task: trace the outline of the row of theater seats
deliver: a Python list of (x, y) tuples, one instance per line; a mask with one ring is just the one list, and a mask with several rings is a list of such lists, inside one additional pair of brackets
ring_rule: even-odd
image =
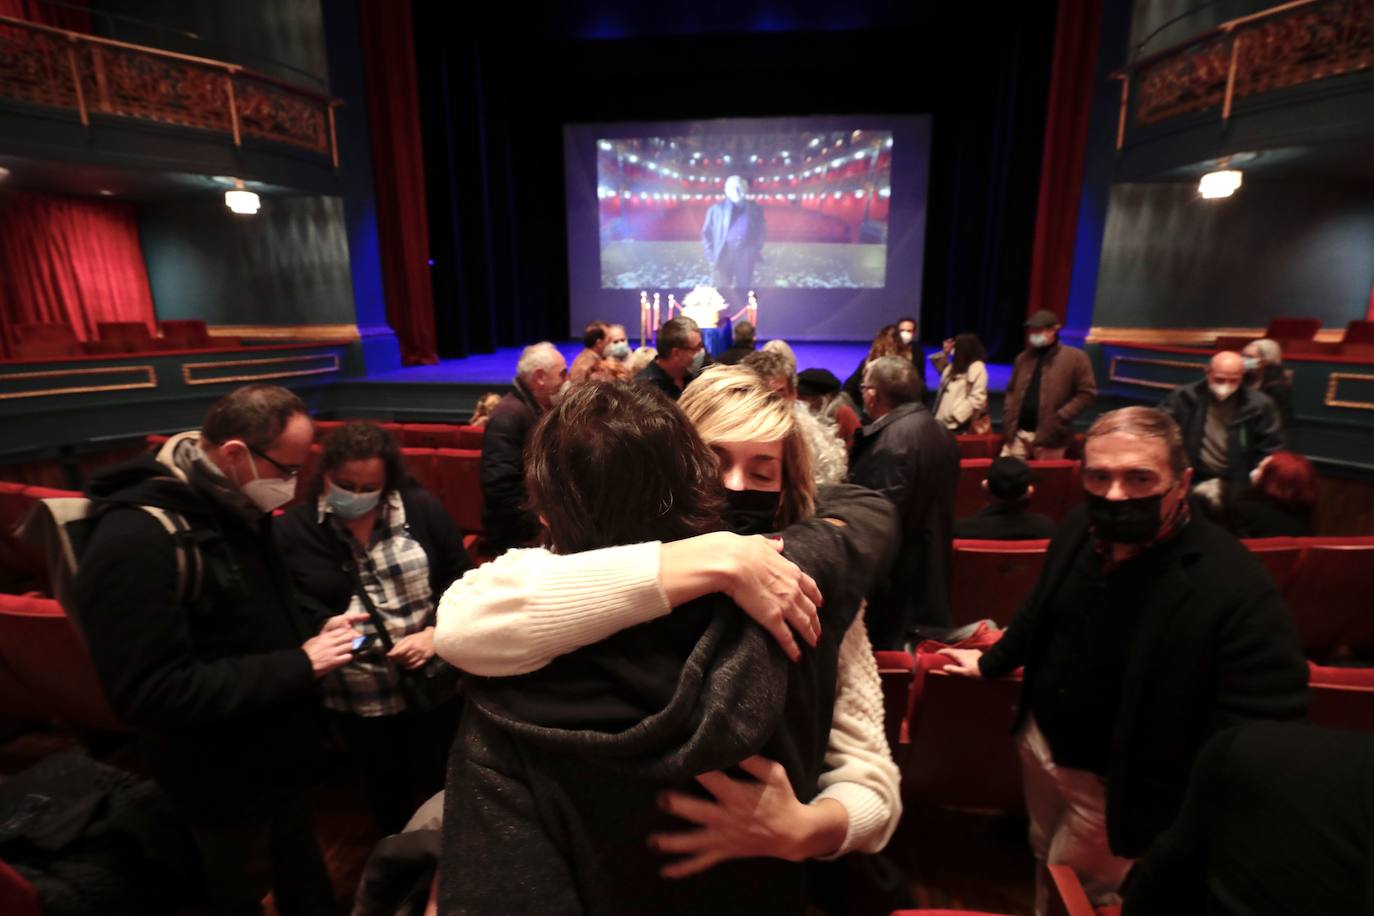
[[(935, 643), (919, 645), (915, 654), (879, 650), (877, 658), (883, 685), (886, 724), (889, 741), (901, 770), (903, 795), (913, 801), (961, 809), (1016, 813), (1024, 810), (1019, 764), (1012, 732), (1021, 685), (1020, 672), (1007, 679), (983, 680), (945, 673), (949, 659), (935, 653)], [(1314, 724), (1374, 733), (1374, 669), (1324, 666), (1309, 662), (1312, 699), (1309, 715)], [(972, 647), (995, 643), (995, 632), (974, 641)]]
[[(1264, 336), (1279, 343), (1285, 355), (1330, 356), (1349, 357), (1361, 359), (1374, 359), (1374, 320), (1353, 320), (1348, 323), (1340, 341), (1319, 341), (1315, 339), (1322, 328), (1321, 320), (1313, 318), (1275, 318), (1268, 323)], [(1217, 350), (1240, 350), (1254, 338), (1246, 336), (1225, 335), (1217, 338), (1214, 345)]]
[(187, 350), (232, 348), (240, 345), (240, 341), (232, 338), (210, 336), (205, 322), (201, 320), (171, 320), (156, 322), (157, 336), (145, 322), (101, 322), (97, 324), (97, 339), (81, 342), (72, 327), (63, 323), (38, 323), (18, 324), (13, 327), (13, 359), (44, 359), (76, 356)]
[[(1264, 538), (1243, 541), (1279, 587), (1293, 614), (1303, 650), (1312, 658), (1326, 659), (1345, 646), (1374, 651), (1374, 617), (1368, 613), (1367, 570), (1374, 561), (1374, 537)], [(952, 618), (956, 627), (988, 618), (1005, 627), (1040, 575), (1049, 541), (995, 541), (955, 540), (952, 577)]]

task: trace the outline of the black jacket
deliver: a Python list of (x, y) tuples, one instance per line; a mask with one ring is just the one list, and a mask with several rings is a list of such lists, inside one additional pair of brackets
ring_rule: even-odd
[[(86, 491), (106, 507), (82, 556), (73, 589), (73, 612), (81, 626), (103, 686), (115, 711), (140, 733), (141, 748), (154, 778), (185, 810), (202, 819), (232, 816), (301, 789), (308, 782), (318, 737), (316, 678), (302, 644), (317, 633), (322, 621), (294, 603), (290, 576), (272, 538), (268, 516), (253, 524), (173, 475), (174, 471), (150, 455), (99, 473)], [(208, 568), (201, 599), (189, 605), (178, 601), (176, 556), (171, 539), (155, 518), (129, 504), (157, 505), (181, 513), (193, 527)]]
[(748, 914), (801, 913), (804, 878), (799, 865), (776, 859), (729, 861), (690, 879), (666, 881), (657, 872), (669, 859), (646, 847), (649, 834), (688, 826), (658, 809), (657, 795), (666, 788), (699, 793), (693, 777), (707, 770), (729, 768), (751, 754), (762, 753), (783, 764), (800, 799), (813, 798), (824, 761), (835, 689), (837, 651), (894, 528), (892, 510), (876, 495), (851, 487), (828, 492), (819, 512), (847, 522), (841, 529), (818, 518), (785, 531), (786, 554), (815, 577), (824, 595), (821, 644), (790, 665), (770, 637), (721, 596), (709, 596), (561, 658), (535, 673), (508, 679), (469, 679), (464, 687), (470, 702), (450, 762), (443, 823), (444, 839), (440, 879), (440, 912), (479, 914)]
[(654, 386), (664, 393), (669, 399), (675, 402), (679, 399), (685, 387), (695, 379), (696, 375), (689, 371), (684, 374), (684, 386), (680, 389), (676, 383), (660, 365), (657, 360), (653, 360), (634, 377), (636, 381)]
[(1374, 736), (1357, 732), (1278, 723), (1256, 723), (1225, 731), (1212, 739), (1199, 755), (1182, 813), (1131, 872), (1125, 887), (1124, 916), (1308, 916), (1312, 914), (1374, 914)]
[(1311, 512), (1293, 511), (1275, 502), (1262, 492), (1252, 488), (1234, 502), (1231, 514), (1232, 529), (1240, 538), (1309, 537), (1314, 535)]
[(504, 396), (493, 410), (485, 430), (480, 467), (480, 485), (483, 497), (482, 520), (485, 549), (491, 553), (498, 553), (513, 546), (527, 544), (539, 534), (540, 526), (537, 516), (529, 510), (525, 480), (524, 449), (530, 434), (542, 411), (529, 390), (517, 378), (512, 392)]
[[(1228, 481), (1237, 493), (1247, 488), (1249, 474), (1262, 458), (1286, 447), (1283, 427), (1274, 401), (1259, 391), (1242, 385), (1233, 397), (1239, 398), (1229, 430), (1228, 442), (1229, 472)], [(1201, 469), (1201, 457), (1207, 410), (1215, 402), (1205, 378), (1173, 390), (1161, 403), (1159, 408), (1172, 417), (1180, 426), (1188, 456), (1197, 474)]]
[(953, 434), (935, 419), (923, 404), (911, 403), (897, 408), (856, 432), (850, 463), (850, 482), (882, 492), (897, 507), (901, 528), (897, 560), (889, 576), (879, 579), (869, 599), (868, 627), (876, 648), (895, 648), (915, 624), (950, 626), (949, 570), (952, 562), (952, 538), (955, 494), (960, 467), (959, 449)]
[[(1127, 562), (1158, 564), (1155, 590), (1142, 605), (1138, 627), (1129, 650), (1121, 701), (1113, 733), (1107, 796), (1107, 831), (1113, 853), (1137, 858), (1178, 813), (1193, 761), (1208, 738), (1222, 728), (1252, 719), (1298, 719), (1304, 717), (1308, 701), (1306, 663), (1298, 647), (1293, 618), (1270, 576), (1248, 550), (1223, 529), (1196, 516), (1178, 536)], [(1066, 517), (1049, 548), (1043, 573), (1000, 641), (983, 655), (980, 666), (984, 676), (999, 678), (1025, 665), (1017, 727), (1024, 721), (1053, 629), (1074, 624), (1057, 616), (1055, 595), (1079, 552), (1092, 549), (1085, 508), (1077, 507)]]
[[(300, 592), (318, 601), (333, 615), (347, 610), (355, 590), (353, 575), (342, 567), (341, 559), (350, 560), (349, 552), (327, 520), (320, 522), (316, 503), (308, 501), (291, 509), (274, 524), (275, 536)], [(418, 486), (400, 490), (408, 533), (419, 543), (427, 556), (432, 600), (435, 606), (445, 590), (471, 566), (463, 546), (461, 532), (441, 503), (431, 494)]]
[(733, 346), (720, 354), (715, 360), (716, 363), (726, 365), (734, 365), (738, 364), (745, 358), (756, 350), (752, 345), (747, 347), (739, 346)]
[(1048, 516), (1027, 511), (1024, 504), (1010, 504), (1002, 502), (993, 502), (973, 517), (959, 519), (954, 523), (953, 534), (956, 539), (1003, 540), (1034, 540), (1053, 538), (1057, 524)]

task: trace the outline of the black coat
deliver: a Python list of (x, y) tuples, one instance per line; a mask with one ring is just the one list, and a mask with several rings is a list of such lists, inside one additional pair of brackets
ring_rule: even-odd
[[(328, 520), (320, 521), (317, 506), (312, 500), (291, 509), (274, 524), (275, 536), (301, 594), (316, 600), (332, 615), (347, 611), (355, 590), (353, 575), (342, 567), (341, 559), (351, 560), (348, 548), (344, 545)], [(432, 602), (436, 605), (444, 591), (470, 567), (461, 532), (443, 505), (431, 494), (418, 486), (400, 490), (408, 532), (422, 547), (428, 560)]]
[[(1236, 494), (1248, 487), (1249, 475), (1263, 457), (1285, 448), (1285, 436), (1277, 408), (1269, 396), (1242, 384), (1234, 396), (1239, 399), (1229, 428), (1228, 443), (1229, 473), (1228, 481)], [(1179, 425), (1190, 461), (1196, 472), (1201, 470), (1202, 446), (1208, 408), (1215, 402), (1205, 378), (1173, 390), (1158, 407), (1172, 417)]]
[(484, 433), (480, 470), (480, 485), (483, 497), (482, 519), (485, 548), (488, 552), (498, 553), (513, 546), (528, 544), (538, 535), (541, 527), (536, 515), (529, 510), (525, 479), (524, 449), (530, 434), (542, 411), (532, 394), (518, 379), (511, 393), (505, 395), (493, 410)]
[(1002, 502), (993, 502), (973, 517), (959, 519), (954, 524), (953, 532), (956, 539), (1004, 540), (1035, 540), (1052, 538), (1057, 528), (1055, 521), (1044, 515), (1027, 511), (1025, 504), (1010, 504)]
[(1225, 731), (1212, 739), (1199, 755), (1182, 813), (1131, 872), (1125, 887), (1124, 916), (1305, 916), (1309, 914), (1374, 914), (1374, 735), (1296, 724), (1256, 723)]
[[(1107, 831), (1113, 853), (1137, 858), (1178, 813), (1193, 761), (1208, 738), (1222, 728), (1255, 719), (1301, 719), (1308, 705), (1307, 665), (1298, 645), (1294, 620), (1272, 579), (1248, 550), (1222, 528), (1196, 516), (1178, 536), (1127, 562), (1158, 564), (1155, 590), (1142, 605), (1138, 629), (1129, 649), (1122, 698), (1113, 732), (1107, 791)], [(1079, 552), (1092, 549), (1085, 508), (1077, 507), (1066, 517), (1050, 546), (1042, 575), (999, 642), (981, 657), (982, 674), (997, 678), (1025, 665), (1017, 727), (1024, 721), (1054, 628), (1074, 625), (1056, 614), (1056, 592)]]
[[(892, 510), (882, 499), (857, 487), (826, 490), (817, 518), (784, 531), (785, 554), (815, 578), (826, 600), (820, 611), (823, 632), (818, 648), (803, 647), (803, 661), (790, 665), (772, 639), (721, 595), (705, 596), (666, 615), (566, 655), (530, 675), (503, 679), (469, 679), (465, 687), (469, 703), (450, 761), (440, 873), (440, 913), (568, 915), (657, 913), (786, 914), (801, 912), (804, 877), (799, 864), (764, 858), (730, 861), (692, 878), (676, 881), (661, 878), (657, 870), (672, 859), (647, 847), (649, 833), (683, 829), (683, 822), (661, 811), (655, 800), (664, 788), (699, 793), (694, 775), (731, 766), (756, 752), (782, 763), (799, 798), (812, 798), (824, 763), (835, 693), (838, 649), (895, 529)], [(840, 528), (818, 516), (844, 520)]]
[[(322, 621), (295, 603), (290, 576), (273, 541), (267, 515), (255, 525), (178, 479), (151, 455), (100, 473), (87, 489), (110, 506), (96, 526), (75, 578), (72, 612), (81, 625), (103, 687), (116, 713), (137, 730), (146, 762), (159, 784), (187, 811), (202, 820), (236, 815), (303, 789), (313, 769), (313, 753), (317, 746), (319, 700), (310, 660), (300, 646), (317, 632)], [(123, 503), (158, 505), (182, 514), (200, 537), (208, 572), (201, 599), (189, 605), (177, 599), (177, 560), (171, 540), (155, 518)]]
[(715, 362), (724, 365), (736, 365), (756, 350), (752, 345), (747, 347), (739, 346), (733, 346), (723, 352), (715, 358)]
[(897, 559), (889, 575), (879, 579), (869, 598), (868, 627), (876, 648), (897, 647), (909, 629), (918, 624), (950, 626), (949, 571), (952, 561), (954, 503), (960, 464), (958, 445), (952, 433), (936, 420), (923, 404), (911, 403), (897, 408), (856, 432), (850, 463), (850, 482), (881, 492), (897, 507), (901, 528)]
[(1294, 511), (1278, 504), (1261, 491), (1252, 488), (1234, 502), (1231, 514), (1232, 529), (1240, 538), (1309, 537), (1314, 535), (1311, 512)]

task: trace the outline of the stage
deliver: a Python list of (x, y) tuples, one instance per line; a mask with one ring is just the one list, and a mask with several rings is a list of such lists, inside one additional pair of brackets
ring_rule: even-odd
[[(488, 387), (496, 391), (510, 385), (521, 348), (503, 348), (493, 353), (472, 355), (464, 359), (446, 360), (434, 365), (408, 367), (388, 372), (369, 375), (365, 380), (369, 384), (398, 385), (431, 385), (438, 384)], [(790, 343), (798, 361), (798, 369), (825, 368), (834, 373), (842, 382), (852, 374), (867, 355), (869, 342), (802, 342)], [(1011, 369), (1009, 365), (989, 364), (989, 390), (995, 392), (1003, 392), (1009, 380)], [(582, 348), (580, 341), (569, 341), (556, 344), (570, 364)], [(927, 360), (926, 365), (926, 386), (932, 390), (938, 385), (938, 376)]]

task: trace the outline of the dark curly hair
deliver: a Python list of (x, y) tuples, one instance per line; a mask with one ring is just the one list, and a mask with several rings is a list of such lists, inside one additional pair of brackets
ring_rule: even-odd
[(344, 464), (351, 461), (381, 458), (385, 469), (384, 497), (392, 491), (419, 485), (405, 468), (400, 447), (393, 436), (376, 424), (364, 421), (350, 421), (337, 429), (325, 440), (320, 464), (310, 483), (307, 496), (310, 501), (316, 501), (324, 490), (324, 474), (336, 471)]
[(717, 461), (680, 409), (655, 388), (629, 381), (592, 381), (572, 389), (558, 406), (545, 414), (533, 431), (525, 451), (526, 479), (531, 507), (547, 524), (552, 550), (563, 553), (655, 540), (671, 541), (721, 529), (722, 489)]

